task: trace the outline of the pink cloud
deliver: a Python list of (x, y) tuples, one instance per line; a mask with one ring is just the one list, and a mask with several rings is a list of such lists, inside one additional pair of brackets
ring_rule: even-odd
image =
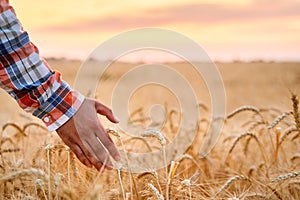
[(245, 22), (245, 23), (258, 20), (272, 19), (277, 20), (289, 17), (300, 16), (300, 2), (292, 1), (256, 1), (252, 4), (247, 6), (236, 6), (212, 4), (193, 4), (163, 8), (149, 9), (138, 15), (131, 15), (121, 14), (117, 16), (113, 16), (102, 18), (95, 18), (87, 20), (83, 20), (68, 24), (62, 25), (55, 25), (50, 27), (46, 27), (46, 31), (65, 32), (71, 32), (78, 31), (83, 32), (103, 31), (119, 31), (141, 27), (162, 26), (172, 24), (185, 23), (199, 25), (205, 25), (207, 26), (230, 22)]

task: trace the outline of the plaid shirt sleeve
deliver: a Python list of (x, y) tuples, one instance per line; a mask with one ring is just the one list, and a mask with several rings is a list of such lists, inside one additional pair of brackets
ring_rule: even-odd
[(82, 95), (76, 91), (72, 91), (68, 84), (61, 79), (61, 75), (58, 71), (53, 71), (46, 62), (40, 58), (37, 48), (32, 44), (26, 31), (25, 32), (17, 18), (13, 9), (9, 4), (8, 0), (0, 0), (0, 87), (7, 91), (11, 96), (15, 98), (21, 108), (31, 113), (35, 116), (43, 120), (49, 131), (54, 131), (66, 122), (76, 113), (84, 99)]

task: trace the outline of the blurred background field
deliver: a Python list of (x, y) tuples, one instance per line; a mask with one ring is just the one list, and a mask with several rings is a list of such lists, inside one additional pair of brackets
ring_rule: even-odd
[[(290, 105), (290, 95), (289, 91), (299, 92), (300, 76), (300, 63), (286, 62), (279, 63), (275, 62), (262, 62), (258, 61), (245, 63), (241, 62), (227, 63), (221, 63), (217, 62), (216, 65), (220, 72), (223, 79), (227, 97), (226, 108), (228, 112), (239, 106), (246, 105), (251, 105), (259, 107), (277, 107), (281, 109), (287, 109)], [(106, 91), (102, 92), (98, 91), (97, 94), (101, 101), (109, 105), (110, 103), (108, 97), (110, 97), (112, 87), (124, 72), (131, 68), (143, 64), (115, 62), (111, 65), (105, 77), (97, 84), (105, 84), (102, 86)], [(187, 63), (167, 63), (166, 65), (180, 69), (186, 73), (186, 75), (193, 86), (197, 90), (196, 92), (200, 101), (206, 104), (210, 103), (209, 95), (202, 77), (196, 76), (192, 73), (192, 66)], [(62, 73), (63, 79), (73, 86), (78, 71), (82, 63), (80, 61), (63, 59), (48, 59), (50, 66)], [(19, 109), (15, 101), (8, 96), (4, 91), (0, 91), (1, 95), (0, 104), (1, 102), (0, 112), (5, 114), (0, 115), (1, 122), (5, 123), (6, 121), (19, 119), (19, 115), (24, 112)]]
[[(199, 102), (202, 106), (195, 140), (182, 157), (171, 165), (161, 170), (149, 169), (149, 173), (137, 174), (129, 174), (118, 170), (106, 171), (99, 175), (95, 169), (89, 169), (83, 166), (60, 140), (55, 133), (48, 133), (41, 121), (22, 111), (14, 100), (0, 90), (0, 124), (2, 128), (1, 142), (0, 183), (0, 199), (184, 199), (228, 199), (232, 198), (247, 199), (300, 199), (299, 161), (299, 103), (296, 96), (291, 97), (291, 93), (300, 95), (300, 64), (289, 62), (248, 62), (220, 63), (216, 61), (216, 65), (219, 70), (223, 79), (226, 92), (226, 100), (227, 118), (221, 135), (214, 149), (204, 158), (199, 154), (199, 150), (211, 121), (210, 116), (211, 107), (209, 94), (204, 80), (195, 74), (189, 63), (166, 63), (164, 64), (178, 70), (185, 76), (195, 90)], [(172, 110), (179, 110), (172, 94), (165, 90), (145, 87), (146, 93), (142, 91), (133, 96), (133, 102), (128, 109), (130, 114), (135, 113), (135, 120), (143, 125), (147, 125), (146, 117), (148, 105), (156, 101), (163, 104), (167, 102), (167, 115), (171, 116)], [(114, 85), (126, 71), (144, 63), (132, 63), (114, 62), (99, 81), (96, 93), (96, 98), (110, 106), (110, 97)], [(117, 130), (111, 136), (119, 148), (135, 152), (161, 151), (160, 140), (148, 138), (136, 140)], [(63, 78), (73, 86), (76, 80), (76, 75), (81, 65), (81, 61), (62, 59), (47, 59), (50, 65), (63, 74)], [(181, 113), (176, 111), (172, 118), (168, 117), (165, 126), (161, 131), (167, 139), (168, 145), (175, 136)], [(105, 126), (114, 128), (106, 119), (101, 119)], [(171, 173), (166, 177), (165, 169)], [(121, 139), (114, 136), (120, 133)]]

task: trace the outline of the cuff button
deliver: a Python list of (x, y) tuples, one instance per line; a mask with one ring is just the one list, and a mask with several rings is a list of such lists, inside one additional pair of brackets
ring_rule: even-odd
[(50, 121), (49, 117), (46, 117), (42, 120), (47, 123)]

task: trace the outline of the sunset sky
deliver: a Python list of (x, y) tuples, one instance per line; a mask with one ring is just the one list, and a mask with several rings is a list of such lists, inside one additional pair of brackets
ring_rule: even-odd
[[(181, 33), (194, 40), (203, 47), (212, 59), (225, 61), (236, 60), (250, 60), (254, 59), (300, 61), (300, 0), (171, 0), (88, 0), (84, 1), (80, 0), (11, 0), (19, 18), (25, 28), (29, 33), (32, 40), (39, 48), (44, 57), (52, 56), (85, 59), (91, 51), (104, 41), (119, 33), (137, 28), (148, 27), (157, 27), (170, 29)], [(139, 57), (137, 61), (143, 58)]]

